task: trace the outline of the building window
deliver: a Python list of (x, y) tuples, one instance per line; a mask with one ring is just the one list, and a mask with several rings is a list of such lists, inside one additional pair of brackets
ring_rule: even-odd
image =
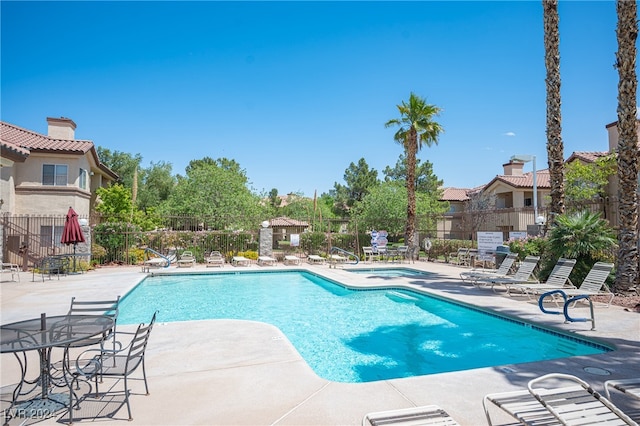
[(529, 207), (533, 206), (533, 203), (532, 198), (525, 198), (524, 201), (524, 205), (525, 207)]
[(55, 247), (61, 247), (62, 245), (61, 240), (64, 226), (44, 225), (40, 227), (40, 243), (42, 247), (50, 248)]
[(86, 190), (87, 188), (87, 178), (88, 174), (86, 169), (80, 168), (79, 171), (79, 188), (82, 189)]
[(43, 172), (42, 185), (67, 186), (67, 165), (63, 165), (43, 164)]

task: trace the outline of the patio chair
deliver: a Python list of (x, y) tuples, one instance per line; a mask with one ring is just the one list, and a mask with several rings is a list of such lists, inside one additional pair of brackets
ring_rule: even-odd
[(500, 265), (498, 269), (494, 270), (480, 269), (473, 269), (468, 271), (464, 271), (460, 273), (461, 279), (465, 282), (471, 282), (477, 279), (486, 278), (507, 277), (509, 272), (511, 269), (517, 258), (517, 253), (509, 253)]
[(68, 258), (59, 256), (50, 256), (42, 258), (39, 262), (37, 262), (33, 270), (32, 281), (35, 281), (35, 277), (36, 273), (40, 274), (44, 283), (45, 274), (50, 280), (53, 274), (55, 274), (59, 281), (60, 275), (66, 275), (68, 268)]
[(468, 260), (469, 248), (463, 247), (458, 249), (456, 253), (449, 253), (448, 258), (449, 263), (452, 263), (461, 266), (468, 265)]
[(548, 291), (549, 289), (568, 288), (576, 288), (570, 281), (569, 277), (576, 263), (576, 259), (571, 259), (559, 258), (546, 281), (543, 283), (524, 283), (506, 284), (507, 292), (510, 296), (512, 290), (519, 290), (521, 293), (532, 294), (542, 291)]
[(178, 267), (191, 267), (195, 265), (196, 264), (196, 260), (192, 252), (193, 251), (184, 251), (180, 257), (180, 258), (177, 263), (178, 263)]
[[(590, 385), (577, 377), (565, 374), (551, 373), (529, 381), (527, 390), (499, 393), (486, 395), (483, 400), (484, 411), (489, 425), (493, 425), (488, 408), (488, 403), (492, 403), (523, 424), (537, 424), (541, 425), (562, 424), (596, 425), (605, 423), (609, 425), (638, 425), (611, 402), (592, 389)], [(540, 383), (554, 381), (554, 386), (546, 388), (538, 387)], [(561, 387), (556, 384), (571, 382)]]
[(223, 255), (218, 251), (211, 251), (209, 255), (205, 257), (205, 261), (206, 267), (223, 267), (225, 263), (225, 260)]
[[(82, 380), (89, 383), (93, 380), (96, 398), (103, 397), (113, 392), (116, 382), (111, 388), (101, 396), (99, 390), (99, 379), (110, 378), (123, 382), (125, 403), (128, 411), (129, 420), (133, 420), (129, 398), (131, 393), (128, 381), (133, 373), (141, 367), (142, 371), (142, 377), (145, 387), (145, 395), (149, 395), (145, 364), (145, 353), (151, 331), (156, 320), (157, 312), (155, 312), (147, 325), (141, 323), (134, 333), (120, 331), (117, 333), (118, 347), (114, 350), (103, 347), (99, 349), (90, 349), (83, 352), (76, 358), (72, 381), (70, 385), (69, 418), (69, 423), (73, 423), (73, 411), (80, 408), (81, 399), (73, 389), (78, 389), (78, 381)], [(120, 342), (120, 338), (127, 335), (133, 336), (126, 345)], [(82, 399), (90, 398), (91, 392), (87, 393)]]
[(301, 259), (297, 256), (293, 255), (286, 255), (284, 258), (284, 264), (287, 265), (298, 265), (301, 263)]
[(604, 383), (605, 393), (607, 399), (611, 400), (611, 389), (615, 389), (625, 395), (640, 401), (640, 377), (637, 378), (609, 380)]
[(81, 347), (100, 343), (109, 337), (110, 334), (113, 337), (114, 349), (116, 344), (115, 336), (116, 332), (116, 323), (119, 312), (119, 308), (120, 296), (118, 295), (115, 299), (105, 300), (94, 300), (80, 301), (75, 298), (77, 297), (72, 297), (68, 315), (105, 315), (114, 319), (114, 327), (105, 335), (88, 338), (74, 343), (69, 346), (74, 347)]
[(243, 256), (233, 256), (232, 259), (232, 265), (235, 266), (249, 266), (250, 260), (247, 258)]
[(501, 285), (522, 284), (530, 282), (531, 278), (540, 258), (539, 256), (534, 256), (528, 255), (521, 263), (513, 276), (484, 277), (476, 278), (471, 281), (473, 285), (478, 287), (483, 286), (491, 286), (492, 290), (497, 285)]
[(269, 256), (259, 256), (257, 262), (258, 266), (276, 266), (277, 264), (277, 259), (274, 258)]
[(20, 270), (18, 265), (17, 264), (9, 263), (5, 263), (3, 262), (0, 267), (0, 271), (1, 275), (8, 274), (12, 275), (11, 276), (11, 281), (20, 281), (20, 273), (19, 275)]
[(366, 246), (362, 247), (363, 252), (364, 260), (365, 263), (369, 262), (373, 262), (374, 256), (373, 247), (371, 246)]
[(449, 414), (437, 405), (424, 406), (393, 410), (370, 413), (366, 414), (362, 421), (362, 426), (393, 425), (428, 425), (451, 426), (460, 425)]

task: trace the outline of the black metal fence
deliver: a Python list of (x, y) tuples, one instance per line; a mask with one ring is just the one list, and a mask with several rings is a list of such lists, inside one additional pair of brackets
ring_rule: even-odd
[[(109, 263), (138, 264), (144, 260), (146, 247), (162, 253), (172, 250), (192, 250), (200, 262), (209, 251), (218, 250), (228, 257), (240, 253), (252, 256), (257, 255), (260, 225), (265, 218), (235, 218), (175, 216), (161, 218), (161, 226), (151, 231), (144, 231), (130, 223), (128, 217), (107, 217), (99, 215), (78, 218), (85, 224), (87, 243), (78, 245), (75, 250), (91, 254), (92, 262), (100, 264)], [(502, 231), (506, 242), (510, 231), (527, 231), (527, 226), (534, 223), (534, 210), (529, 208), (455, 212), (442, 215), (417, 218), (417, 236), (419, 241), (428, 238), (444, 250), (449, 250), (448, 240), (466, 240), (472, 243), (478, 231)], [(348, 219), (325, 219), (307, 218), (299, 220), (300, 226), (273, 227), (273, 249), (278, 255), (291, 253), (312, 254), (325, 253), (333, 246), (361, 254), (361, 247), (370, 245), (370, 237), (364, 224)], [(45, 256), (73, 253), (74, 247), (61, 244), (60, 239), (65, 221), (65, 215), (51, 216), (15, 216), (3, 215), (1, 219), (3, 261), (20, 264), (26, 269)], [(588, 210), (601, 213), (613, 227), (617, 226), (617, 201), (607, 199), (599, 199), (579, 206), (571, 206), (566, 210)], [(401, 243), (404, 239), (404, 220), (393, 219), (385, 222), (390, 230), (388, 238), (390, 243)], [(228, 230), (224, 224), (241, 222), (249, 225), (243, 230)], [(553, 214), (542, 207), (537, 213), (551, 219)], [(291, 245), (291, 235), (299, 235), (299, 245)]]

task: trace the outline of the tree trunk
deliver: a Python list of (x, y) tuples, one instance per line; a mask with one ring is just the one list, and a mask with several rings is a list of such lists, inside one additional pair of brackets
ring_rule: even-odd
[(415, 244), (414, 239), (416, 216), (416, 205), (415, 182), (416, 167), (417, 145), (417, 134), (416, 129), (412, 126), (409, 131), (406, 149), (406, 163), (407, 168), (406, 173), (407, 197), (408, 201), (407, 206), (407, 219), (405, 237), (405, 243), (408, 247), (410, 253), (414, 253)]
[(619, 212), (618, 261), (614, 291), (623, 292), (638, 284), (638, 207), (637, 202), (638, 180), (638, 143), (637, 104), (636, 100), (637, 92), (636, 58), (637, 50), (635, 45), (638, 31), (636, 1), (618, 0), (616, 4), (618, 19), (617, 33), (618, 47), (616, 66), (619, 74), (618, 95), (618, 128), (619, 132), (618, 149)]
[[(543, 0), (545, 60), (546, 72), (546, 125), (548, 161), (550, 180), (550, 213), (561, 214), (565, 212), (564, 187), (564, 159), (563, 144), (561, 132), (561, 92), (559, 40), (559, 18), (557, 8), (558, 4), (557, 0)], [(550, 226), (553, 221), (553, 216), (547, 222)]]

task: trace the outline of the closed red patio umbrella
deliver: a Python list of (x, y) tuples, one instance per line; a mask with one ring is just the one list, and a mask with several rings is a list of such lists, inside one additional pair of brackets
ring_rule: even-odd
[(76, 260), (75, 256), (76, 252), (76, 245), (81, 242), (85, 242), (84, 236), (78, 220), (78, 216), (72, 207), (69, 207), (68, 214), (67, 212), (66, 220), (61, 239), (61, 243), (66, 245), (73, 244), (74, 246), (74, 273), (76, 269)]

